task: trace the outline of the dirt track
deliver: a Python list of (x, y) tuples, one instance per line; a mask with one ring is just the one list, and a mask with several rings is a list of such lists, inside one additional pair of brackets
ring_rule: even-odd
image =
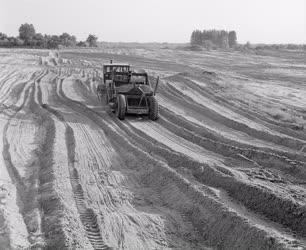
[[(257, 55), (223, 52), (207, 52), (199, 53), (177, 50), (155, 48), (141, 49), (114, 48), (106, 50), (62, 51), (62, 60), (49, 59), (46, 51), (16, 50), (0, 50), (0, 150), (0, 249), (285, 249), (306, 249), (306, 176), (305, 93), (306, 65), (305, 56), (297, 54), (267, 55)], [(153, 77), (162, 76), (158, 96), (161, 117), (156, 123), (144, 117), (129, 116), (125, 121), (119, 121), (97, 98), (96, 87), (101, 81), (101, 65), (110, 60), (132, 63), (136, 67), (146, 69)]]

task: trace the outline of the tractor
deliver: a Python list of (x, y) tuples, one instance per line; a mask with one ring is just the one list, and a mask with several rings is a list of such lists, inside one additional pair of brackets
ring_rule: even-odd
[(157, 100), (155, 96), (158, 87), (159, 77), (157, 80), (154, 89), (152, 87), (148, 75), (144, 70), (132, 71), (129, 64), (110, 63), (103, 65), (103, 84), (98, 86), (97, 92), (99, 99), (109, 106), (111, 110), (120, 120), (124, 120), (126, 114), (132, 114), (147, 115), (152, 120), (157, 120), (159, 115), (159, 108)]

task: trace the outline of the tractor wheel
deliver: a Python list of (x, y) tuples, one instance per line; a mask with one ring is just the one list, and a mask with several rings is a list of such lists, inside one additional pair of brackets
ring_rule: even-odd
[(107, 93), (107, 91), (104, 85), (98, 85), (97, 90), (97, 95), (100, 102), (105, 100), (105, 98), (104, 98)]
[(124, 120), (126, 111), (126, 103), (125, 96), (121, 94), (120, 93), (117, 97), (116, 114), (116, 115), (120, 120)]
[(105, 105), (108, 105), (109, 101), (109, 99), (107, 91), (104, 93), (104, 99)]
[(154, 96), (150, 96), (152, 97), (148, 97), (149, 107), (149, 118), (154, 121), (158, 119), (159, 115), (159, 106), (157, 100)]

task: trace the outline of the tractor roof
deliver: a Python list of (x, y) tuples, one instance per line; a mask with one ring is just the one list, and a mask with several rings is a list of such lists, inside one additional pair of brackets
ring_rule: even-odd
[(130, 66), (130, 64), (124, 63), (107, 63), (102, 66)]

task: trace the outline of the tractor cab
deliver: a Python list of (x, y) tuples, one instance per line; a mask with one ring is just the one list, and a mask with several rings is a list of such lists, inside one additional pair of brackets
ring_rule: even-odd
[(117, 64), (110, 62), (112, 63), (104, 64), (103, 67), (103, 80), (106, 85), (106, 82), (113, 79), (114, 72), (115, 73), (128, 73), (130, 70), (130, 65), (128, 64), (115, 63)]

